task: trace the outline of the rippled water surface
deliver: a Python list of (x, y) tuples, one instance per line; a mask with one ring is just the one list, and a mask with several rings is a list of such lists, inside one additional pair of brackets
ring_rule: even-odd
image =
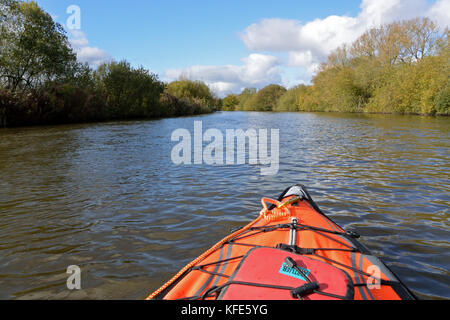
[[(356, 228), (363, 236), (361, 241), (385, 261), (410, 289), (423, 299), (450, 299), (450, 235), (449, 230), (450, 178), (450, 119), (412, 116), (243, 113), (216, 113), (206, 116), (152, 121), (111, 123), (0, 130), (0, 299), (140, 299), (145, 297), (188, 263), (235, 228), (255, 218), (260, 210), (260, 196), (276, 197), (288, 186), (298, 183), (306, 185), (319, 206), (341, 226)], [(261, 176), (259, 166), (242, 165), (228, 166), (175, 166), (171, 160), (171, 133), (180, 127), (193, 132), (195, 120), (203, 121), (203, 129), (216, 128), (225, 133), (225, 129), (280, 128), (280, 170), (277, 176)], [(66, 287), (68, 265), (80, 265), (82, 291), (70, 292)]]

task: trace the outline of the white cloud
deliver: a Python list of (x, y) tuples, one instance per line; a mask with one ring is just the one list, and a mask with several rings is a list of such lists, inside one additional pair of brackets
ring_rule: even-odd
[(271, 83), (278, 83), (282, 81), (279, 68), (280, 63), (279, 59), (273, 56), (254, 53), (242, 59), (243, 65), (239, 66), (230, 65), (220, 66), (193, 66), (183, 69), (171, 69), (166, 71), (165, 78), (170, 81), (182, 78), (194, 80), (200, 80), (208, 84), (213, 91), (220, 96), (233, 92), (238, 92), (247, 87), (253, 87), (260, 88)]
[(92, 67), (96, 68), (101, 64), (111, 59), (110, 55), (105, 51), (96, 47), (89, 46), (89, 42), (85, 34), (80, 30), (73, 29), (68, 31), (70, 34), (69, 41), (74, 51), (77, 55), (78, 61), (85, 63), (87, 63)]
[(298, 20), (272, 19), (264, 19), (250, 26), (242, 33), (241, 38), (248, 49), (256, 51), (283, 52), (289, 52), (289, 65), (305, 67), (311, 70), (316, 68), (317, 64), (325, 61), (330, 52), (345, 43), (350, 43), (357, 39), (360, 35), (370, 28), (398, 20), (403, 20), (425, 15), (436, 20), (444, 27), (450, 23), (450, 0), (440, 0), (430, 6), (426, 0), (363, 0), (360, 7), (361, 11), (356, 17), (332, 15), (323, 19), (317, 19), (303, 24)]
[(299, 66), (297, 65), (304, 66), (313, 63), (314, 57), (313, 59), (313, 54), (311, 50), (304, 50), (306, 51), (290, 52), (289, 59), (289, 65), (294, 66)]
[(450, 0), (439, 0), (428, 12), (428, 16), (434, 20), (438, 22), (438, 24), (441, 28), (445, 28), (445, 27), (450, 25)]
[[(362, 0), (359, 13), (355, 17), (344, 15), (340, 16), (334, 15), (304, 23), (297, 20), (276, 18), (268, 19), (263, 19), (247, 27), (241, 34), (241, 39), (246, 47), (251, 51), (268, 53), (272, 55), (254, 53), (243, 59), (243, 66), (196, 66), (180, 70), (168, 70), (166, 75), (173, 79), (181, 75), (187, 78), (205, 81), (213, 90), (222, 95), (229, 92), (238, 92), (244, 87), (254, 86), (258, 88), (266, 84), (273, 83), (293, 84), (294, 79), (300, 83), (308, 83), (331, 52), (341, 45), (355, 41), (359, 36), (369, 29), (384, 24), (399, 20), (411, 19), (420, 16), (427, 16), (438, 22), (443, 29), (450, 24), (450, 0), (439, 0), (432, 4), (424, 0)], [(293, 69), (299, 69), (299, 77), (293, 76)], [(285, 61), (278, 56), (288, 55)]]
[(400, 19), (409, 19), (424, 15), (429, 6), (426, 0), (363, 0), (361, 7), (361, 11), (358, 17), (359, 22), (364, 26), (364, 25), (368, 28), (391, 22)]
[(248, 49), (258, 51), (272, 51), (279, 52), (295, 50), (301, 46), (301, 32), (302, 26), (300, 22), (296, 20), (290, 20), (275, 18), (271, 19), (263, 19), (257, 23), (251, 25), (241, 34), (241, 38)]
[(243, 59), (244, 65), (241, 70), (241, 78), (243, 83), (257, 86), (265, 83), (266, 84), (270, 82), (276, 82), (281, 80), (277, 66), (279, 65), (279, 59), (273, 56), (268, 55), (256, 54), (252, 54)]
[(229, 93), (237, 92), (241, 90), (242, 90), (241, 86), (239, 83), (227, 82), (217, 81), (219, 82), (213, 82), (209, 84), (209, 86), (213, 92), (214, 92), (221, 97), (224, 96)]
[(108, 61), (110, 58), (109, 54), (102, 50), (96, 47), (91, 47), (87, 46), (81, 48), (77, 52), (77, 56), (79, 61), (82, 62), (86, 62), (92, 67), (97, 67), (103, 63)]
[(310, 78), (316, 73), (320, 66), (319, 60), (313, 56), (312, 50), (307, 50), (303, 51), (289, 52), (289, 57), (288, 66), (294, 67), (299, 66), (305, 68), (305, 74), (304, 74), (306, 78)]

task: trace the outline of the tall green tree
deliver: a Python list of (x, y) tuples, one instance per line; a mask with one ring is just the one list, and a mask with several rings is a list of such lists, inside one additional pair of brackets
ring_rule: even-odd
[(239, 104), (236, 108), (236, 110), (241, 110), (239, 111), (246, 110), (252, 110), (251, 106), (249, 106), (249, 101), (250, 101), (252, 96), (253, 96), (257, 93), (257, 89), (255, 88), (245, 88), (240, 95), (237, 96), (238, 100), (239, 100)]
[(63, 81), (67, 78), (73, 77), (73, 74), (77, 67), (76, 55), (72, 50), (64, 30), (60, 24), (54, 22), (51, 16), (40, 8), (35, 1), (26, 2), (22, 1), (2, 0), (3, 13), (0, 19), (0, 80), (2, 85), (13, 92), (36, 88), (48, 81)]
[(256, 94), (251, 97), (247, 103), (249, 108), (255, 111), (271, 111), (275, 110), (278, 100), (282, 95), (286, 93), (287, 90), (283, 87), (275, 84), (271, 84), (258, 91)]
[(203, 101), (204, 104), (212, 107), (215, 103), (215, 99), (210, 89), (204, 82), (200, 81), (182, 80), (177, 80), (179, 81), (174, 81), (169, 84), (166, 89), (166, 92), (180, 99), (184, 98), (193, 101)]
[(239, 100), (237, 96), (233, 94), (231, 94), (224, 98), (222, 104), (224, 112), (225, 111), (235, 111), (239, 104)]
[(116, 118), (153, 117), (161, 116), (163, 112), (159, 108), (159, 99), (164, 90), (164, 84), (160, 81), (156, 75), (143, 68), (133, 68), (128, 61), (114, 62), (102, 64), (95, 72), (95, 76), (99, 90), (104, 92), (107, 98), (107, 102), (110, 107), (110, 111)]

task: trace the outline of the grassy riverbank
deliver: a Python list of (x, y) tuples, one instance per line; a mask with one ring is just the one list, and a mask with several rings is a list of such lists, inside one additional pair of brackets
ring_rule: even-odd
[(386, 113), (437, 115), (450, 115), (450, 51), (448, 43), (449, 32), (448, 28), (442, 32), (435, 23), (427, 18), (419, 18), (394, 23), (369, 30), (353, 43), (339, 48), (330, 54), (326, 63), (322, 64), (311, 85), (299, 85), (289, 90), (277, 85), (271, 85), (261, 90), (245, 89), (240, 95), (230, 95), (223, 100), (224, 110), (257, 111), (291, 111)]
[(220, 100), (215, 98), (208, 86), (200, 82), (184, 80), (168, 84), (159, 80), (158, 76), (143, 68), (134, 68), (126, 61), (104, 63), (94, 70), (87, 65), (78, 62), (62, 26), (54, 22), (52, 17), (40, 8), (36, 3), (12, 0), (1, 0), (0, 5), (0, 127), (31, 125), (60, 124), (66, 123), (168, 117), (209, 113), (219, 108)]

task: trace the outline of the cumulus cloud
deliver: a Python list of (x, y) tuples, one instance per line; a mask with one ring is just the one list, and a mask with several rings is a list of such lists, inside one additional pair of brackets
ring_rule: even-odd
[(428, 12), (429, 17), (437, 22), (439, 26), (444, 27), (449, 26), (450, 24), (450, 0), (439, 0)]
[(248, 49), (256, 51), (283, 52), (289, 52), (289, 65), (308, 68), (308, 73), (313, 70), (317, 70), (317, 65), (324, 61), (331, 51), (345, 43), (350, 43), (356, 40), (362, 33), (371, 28), (398, 20), (403, 20), (425, 15), (435, 20), (443, 27), (448, 26), (450, 22), (450, 0), (440, 0), (430, 6), (426, 0), (363, 0), (360, 6), (361, 10), (356, 17), (332, 15), (323, 19), (317, 19), (303, 24), (298, 20), (272, 19), (264, 19), (250, 26), (242, 33), (241, 38)]
[(363, 0), (361, 7), (361, 11), (358, 17), (359, 23), (367, 28), (378, 26), (382, 24), (389, 23), (401, 19), (409, 19), (424, 15), (429, 8), (427, 0)]
[[(292, 83), (292, 71), (286, 72), (287, 68), (297, 68), (302, 77), (294, 77), (300, 83), (308, 83), (329, 54), (338, 47), (344, 44), (353, 42), (368, 29), (398, 20), (404, 20), (422, 16), (427, 16), (436, 21), (443, 29), (450, 24), (450, 0), (439, 0), (431, 4), (425, 0), (362, 0), (359, 13), (355, 17), (344, 15), (340, 16), (332, 15), (322, 19), (317, 19), (304, 23), (297, 20), (274, 18), (261, 20), (248, 26), (240, 35), (242, 41), (247, 48), (254, 52), (264, 52), (272, 55), (265, 55), (255, 53), (243, 59), (243, 66), (196, 66), (181, 70), (170, 70), (166, 73), (173, 77), (182, 75), (190, 79), (202, 80), (209, 84), (211, 88), (220, 94), (239, 91), (243, 87), (253, 86), (258, 88), (263, 85), (270, 83)], [(280, 59), (282, 55), (287, 55), (288, 59)]]
[(254, 53), (242, 59), (243, 64), (240, 66), (229, 65), (221, 66), (193, 66), (183, 69), (171, 69), (166, 71), (165, 77), (170, 80), (174, 80), (180, 78), (203, 81), (210, 86), (213, 91), (220, 96), (233, 92), (238, 92), (247, 87), (251, 87), (260, 88), (271, 83), (278, 83), (282, 80), (279, 68), (280, 62), (278, 58), (273, 56)]
[(320, 66), (319, 59), (315, 56), (311, 50), (300, 51), (290, 52), (289, 55), (288, 66), (294, 67), (299, 66), (304, 67), (305, 71), (305, 76), (310, 78), (316, 73)]
[[(264, 19), (247, 27), (245, 31), (241, 34), (241, 38), (248, 49), (258, 51), (272, 51), (279, 52), (295, 50), (301, 46), (301, 34), (302, 24), (296, 20), (290, 20), (275, 18), (271, 19)], [(291, 41), (286, 41), (288, 39)]]
[(80, 30), (73, 29), (69, 31), (69, 41), (74, 51), (77, 55), (78, 61), (85, 63), (87, 63), (92, 67), (96, 68), (101, 64), (111, 59), (110, 55), (105, 51), (99, 48), (95, 47), (89, 46), (89, 42), (85, 34)]

